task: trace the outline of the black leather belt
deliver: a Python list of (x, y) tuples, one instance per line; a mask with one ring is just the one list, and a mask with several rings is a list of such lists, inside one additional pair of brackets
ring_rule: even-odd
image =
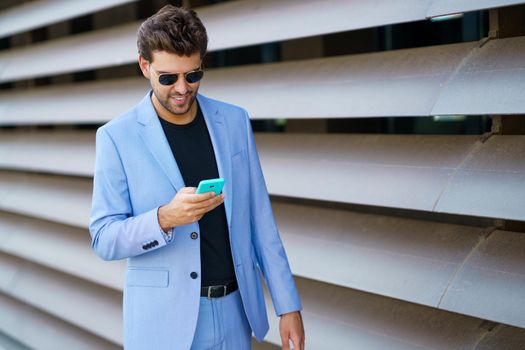
[(223, 297), (237, 290), (238, 289), (238, 285), (236, 281), (234, 281), (224, 285), (218, 285), (205, 287), (201, 287), (201, 297), (214, 298), (218, 298)]

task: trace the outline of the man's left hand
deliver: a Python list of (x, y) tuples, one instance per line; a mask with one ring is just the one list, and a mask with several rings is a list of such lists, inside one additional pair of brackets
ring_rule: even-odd
[(304, 350), (304, 345), (305, 339), (304, 328), (301, 314), (299, 311), (295, 311), (281, 315), (280, 324), (279, 324), (281, 340), (282, 340), (282, 350), (290, 350), (289, 340), (292, 340), (294, 350)]

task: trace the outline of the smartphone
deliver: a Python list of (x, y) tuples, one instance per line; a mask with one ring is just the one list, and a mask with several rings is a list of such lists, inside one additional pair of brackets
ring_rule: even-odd
[(196, 191), (196, 194), (200, 194), (213, 191), (214, 192), (218, 195), (222, 192), (223, 187), (224, 183), (224, 178), (217, 178), (213, 179), (201, 180)]

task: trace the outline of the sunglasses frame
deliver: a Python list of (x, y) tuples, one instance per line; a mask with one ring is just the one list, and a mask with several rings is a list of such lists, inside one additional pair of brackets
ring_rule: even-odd
[[(203, 78), (204, 74), (204, 70), (200, 67), (200, 68), (187, 72), (183, 73), (163, 73), (161, 74), (157, 73), (158, 77), (159, 84), (163, 85), (164, 86), (170, 86), (174, 84), (178, 81), (179, 77), (180, 74), (183, 74), (185, 82), (189, 84), (194, 84), (199, 82)], [(200, 78), (198, 80), (194, 82), (190, 82), (188, 79), (188, 75), (193, 73), (197, 73), (200, 72), (201, 74)], [(162, 78), (167, 76), (168, 77), (176, 76), (174, 77), (176, 77), (171, 84), (167, 84), (162, 82)]]

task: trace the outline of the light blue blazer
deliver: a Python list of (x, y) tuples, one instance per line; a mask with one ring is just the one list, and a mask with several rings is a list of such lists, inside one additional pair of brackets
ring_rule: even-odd
[[(200, 277), (200, 230), (198, 222), (175, 228), (173, 238), (167, 243), (158, 224), (157, 209), (171, 200), (179, 189), (185, 185), (148, 93), (138, 105), (98, 129), (96, 140), (96, 160), (90, 228), (93, 249), (103, 260), (128, 259), (124, 292), (124, 328), (125, 346), (127, 350), (174, 349), (187, 350), (191, 346), (198, 314), (201, 282)], [(265, 278), (277, 315), (302, 309), (301, 303), (274, 219), (247, 112), (241, 108), (198, 95), (197, 99), (202, 110), (214, 149), (220, 176), (225, 178), (225, 206), (235, 271), (246, 314), (256, 339), (261, 342), (269, 329), (259, 270)], [(190, 237), (192, 232), (199, 232), (199, 238), (195, 240)], [(194, 280), (189, 276), (196, 271), (199, 277)]]

